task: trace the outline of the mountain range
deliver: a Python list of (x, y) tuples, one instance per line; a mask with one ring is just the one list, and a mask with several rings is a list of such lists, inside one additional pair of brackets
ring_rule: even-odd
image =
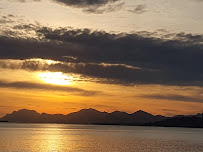
[(22, 109), (18, 111), (15, 111), (10, 114), (6, 114), (4, 117), (0, 118), (0, 122), (4, 122), (9, 121), (7, 122), (24, 123), (51, 123), (74, 124), (89, 124), (112, 125), (132, 125), (153, 126), (177, 127), (198, 127), (203, 128), (203, 112), (202, 114), (200, 113), (196, 115), (192, 115), (188, 116), (180, 115), (172, 117), (166, 117), (161, 115), (157, 115), (155, 116), (149, 113), (140, 110), (134, 113), (130, 114), (129, 114), (125, 112), (115, 111), (111, 113), (105, 112), (101, 112), (97, 110), (91, 108), (89, 109), (83, 109), (77, 112), (71, 113), (67, 115), (59, 114), (49, 114), (43, 113), (41, 114), (33, 110)]

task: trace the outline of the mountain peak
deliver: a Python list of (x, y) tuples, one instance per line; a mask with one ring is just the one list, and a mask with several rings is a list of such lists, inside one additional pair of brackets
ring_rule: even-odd
[(18, 113), (27, 112), (38, 113), (34, 110), (23, 109), (19, 109), (21, 110), (15, 111), (12, 113)]
[(99, 111), (92, 108), (88, 108), (90, 109), (82, 109), (79, 111), (77, 112), (99, 112)]
[(143, 113), (147, 113), (147, 112), (140, 110), (139, 110), (136, 112)]
[(20, 110), (12, 112), (11, 114), (8, 114), (1, 119), (3, 119), (8, 120), (12, 122), (35, 122), (35, 118), (36, 119), (38, 118), (40, 114), (35, 111), (36, 110), (21, 109)]
[(144, 111), (140, 110), (139, 110), (134, 113), (132, 114), (135, 115), (149, 115), (153, 116), (153, 115)]

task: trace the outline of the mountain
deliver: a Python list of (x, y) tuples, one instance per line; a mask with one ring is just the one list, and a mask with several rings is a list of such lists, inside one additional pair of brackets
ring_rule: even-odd
[(189, 116), (175, 117), (171, 118), (160, 121), (155, 122), (150, 124), (150, 126), (155, 126), (170, 127), (186, 127), (199, 128), (203, 128), (203, 118), (197, 117), (197, 115), (193, 116), (187, 117)]
[(108, 115), (103, 123), (104, 124), (111, 124), (116, 125), (116, 124), (120, 125), (118, 124), (122, 125), (120, 124), (124, 125), (129, 123), (129, 120), (131, 115), (125, 112), (115, 111), (113, 112), (108, 114)]
[(141, 110), (138, 111), (132, 114), (133, 118), (137, 118), (132, 120), (134, 121), (132, 122), (136, 123), (140, 123), (153, 122), (156, 120), (156, 116), (152, 116), (154, 115), (148, 113)]
[(102, 123), (104, 121), (108, 114), (107, 112), (101, 112), (91, 108), (89, 109), (83, 109), (77, 112), (71, 113), (67, 115), (66, 119), (66, 123), (81, 124), (91, 124)]
[(203, 113), (197, 113), (199, 114), (195, 115), (195, 117), (202, 118), (203, 120)]
[(141, 110), (138, 111), (132, 114), (129, 114), (125, 112), (115, 111), (111, 113), (108, 114), (108, 116), (105, 121), (104, 124), (117, 124), (122, 125), (120, 124), (125, 125), (142, 125), (146, 123), (158, 121), (165, 119), (167, 117), (161, 116), (162, 117), (158, 116), (153, 116), (153, 115), (148, 113)]
[(53, 115), (44, 113), (40, 114), (33, 110), (21, 109), (22, 110), (12, 112), (11, 114), (7, 114), (3, 117), (0, 120), (1, 121), (5, 121), (21, 123), (58, 123), (58, 121), (63, 122), (59, 120), (64, 120), (65, 118), (65, 116), (61, 114), (57, 114)]
[(37, 122), (40, 115), (40, 114), (33, 110), (22, 109), (18, 111), (14, 111), (10, 114), (5, 114), (7, 115), (0, 119), (2, 120), (6, 120), (10, 122), (18, 122), (22, 123), (29, 122), (33, 123)]
[(49, 114), (43, 113), (41, 114), (33, 110), (22, 109), (18, 111), (15, 111), (10, 114), (6, 114), (5, 116), (0, 119), (0, 122), (7, 121), (11, 122), (24, 123), (53, 123), (74, 124), (95, 124), (116, 125), (138, 125), (159, 126), (175, 126), (184, 127), (182, 126), (190, 127), (194, 126), (195, 127), (202, 127), (203, 115), (203, 114), (199, 114), (192, 116), (181, 116), (167, 117), (159, 115), (155, 116), (149, 113), (140, 110), (134, 113), (130, 114), (129, 114), (125, 112), (115, 111), (111, 113), (103, 112), (90, 108), (91, 109), (83, 109), (77, 112), (74, 112), (67, 115), (59, 114)]
[(4, 121), (24, 123), (64, 123), (83, 124), (141, 124), (149, 122), (153, 122), (156, 120), (162, 120), (165, 118), (164, 116), (160, 117), (154, 116), (146, 112), (140, 110), (132, 114), (129, 114), (125, 112), (115, 111), (111, 113), (97, 111), (97, 110), (91, 108), (89, 109), (83, 109), (77, 112), (71, 113), (67, 115), (57, 114), (48, 114), (44, 113), (40, 114), (33, 110), (21, 109), (22, 110), (12, 112), (11, 114), (7, 114), (2, 118), (0, 120)]

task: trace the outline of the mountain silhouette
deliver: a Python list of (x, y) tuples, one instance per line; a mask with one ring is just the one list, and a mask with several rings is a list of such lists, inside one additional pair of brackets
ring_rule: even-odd
[(33, 110), (22, 109), (18, 111), (13, 111), (12, 114), (6, 114), (6, 117), (5, 115), (2, 119), (1, 117), (2, 120), (6, 120), (10, 122), (30, 122), (32, 123), (37, 122), (37, 121), (40, 116), (40, 114)]
[(103, 112), (90, 108), (91, 109), (83, 109), (77, 112), (74, 112), (67, 115), (59, 114), (49, 114), (43, 113), (41, 114), (33, 110), (22, 109), (18, 111), (15, 111), (10, 114), (6, 114), (5, 116), (0, 119), (0, 122), (4, 122), (6, 121), (10, 122), (23, 123), (52, 123), (73, 124), (90, 124), (113, 125), (140, 125), (155, 126), (178, 127), (203, 127), (203, 114), (201, 114), (186, 116), (180, 115), (172, 117), (167, 117), (160, 115), (155, 116), (151, 114), (141, 110), (131, 114), (129, 114), (125, 112), (115, 111), (111, 113)]
[(84, 124), (141, 124), (151, 122), (159, 121), (164, 119), (165, 117), (164, 116), (160, 117), (154, 116), (146, 112), (140, 110), (132, 114), (129, 114), (125, 112), (115, 111), (111, 113), (103, 112), (90, 108), (91, 109), (83, 109), (77, 112), (74, 112), (67, 115), (59, 114), (48, 114), (44, 113), (40, 114), (33, 110), (22, 109), (18, 111), (15, 111), (10, 114), (7, 114), (2, 118), (0, 120), (5, 120), (10, 122), (29, 123), (63, 123)]
[(5, 121), (21, 123), (58, 123), (62, 118), (62, 121), (65, 117), (64, 115), (60, 114), (56, 114), (52, 115), (44, 113), (40, 114), (33, 110), (21, 109), (22, 110), (12, 112), (11, 114), (7, 114), (2, 118), (0, 120)]
[(103, 122), (104, 121), (108, 114), (107, 112), (101, 112), (91, 108), (89, 109), (83, 109), (77, 112), (71, 113), (67, 115), (66, 120), (67, 123), (82, 124), (94, 124)]
[(203, 118), (201, 118), (203, 116), (201, 113), (201, 117), (198, 116), (200, 115), (191, 116), (187, 117), (189, 116), (175, 117), (171, 118), (160, 121), (155, 122), (149, 125), (154, 126), (170, 127), (186, 127), (199, 128), (203, 128)]

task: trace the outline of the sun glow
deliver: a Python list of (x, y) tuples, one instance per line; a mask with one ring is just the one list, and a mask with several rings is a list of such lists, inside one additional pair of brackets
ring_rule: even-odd
[(39, 76), (41, 79), (47, 83), (55, 84), (60, 85), (70, 85), (72, 81), (73, 78), (64, 74), (61, 72), (51, 72), (47, 73), (40, 73)]

